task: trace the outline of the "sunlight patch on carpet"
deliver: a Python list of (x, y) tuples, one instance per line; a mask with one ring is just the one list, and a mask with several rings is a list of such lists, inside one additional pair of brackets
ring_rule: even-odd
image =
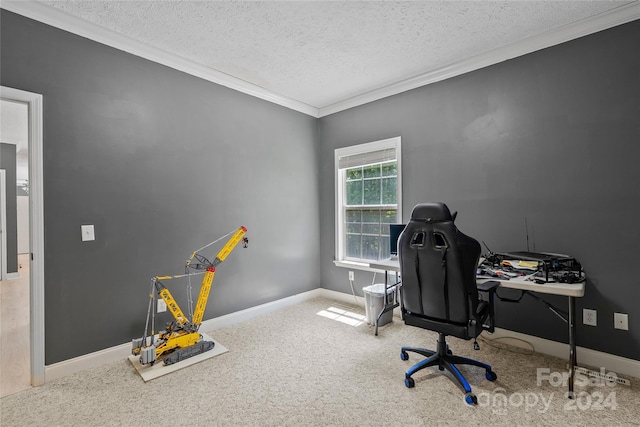
[(366, 322), (366, 316), (346, 310), (331, 306), (325, 310), (320, 310), (317, 314), (324, 317), (356, 327), (361, 325)]

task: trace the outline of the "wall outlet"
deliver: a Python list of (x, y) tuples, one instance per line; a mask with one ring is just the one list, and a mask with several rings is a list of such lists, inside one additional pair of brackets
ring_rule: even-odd
[(614, 328), (617, 329), (624, 330), (628, 330), (628, 315), (623, 313), (614, 313)]
[(167, 308), (165, 301), (161, 299), (158, 299), (157, 302), (157, 313), (165, 312)]
[(94, 241), (95, 239), (95, 235), (94, 226), (92, 225), (81, 225), (81, 235), (82, 241)]
[(350, 281), (354, 281), (354, 273), (353, 271), (349, 271), (348, 273), (349, 275), (349, 279)]
[(585, 309), (587, 308), (583, 309), (583, 324), (593, 326), (597, 326), (597, 311), (592, 309)]

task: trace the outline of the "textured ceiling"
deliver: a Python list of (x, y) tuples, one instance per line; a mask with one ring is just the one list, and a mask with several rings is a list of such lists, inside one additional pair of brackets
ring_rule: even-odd
[(308, 1), (286, 2), (265, 1), (255, 2), (227, 1), (42, 1), (42, 3), (162, 50), (182, 57), (256, 85), (275, 93), (317, 108), (322, 108), (383, 87), (540, 34), (623, 5), (630, 1), (352, 1), (348, 2)]

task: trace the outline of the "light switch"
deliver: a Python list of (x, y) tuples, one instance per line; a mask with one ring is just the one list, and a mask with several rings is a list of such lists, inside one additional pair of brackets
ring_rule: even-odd
[(93, 241), (95, 240), (94, 227), (93, 225), (81, 225), (82, 242), (83, 241)]

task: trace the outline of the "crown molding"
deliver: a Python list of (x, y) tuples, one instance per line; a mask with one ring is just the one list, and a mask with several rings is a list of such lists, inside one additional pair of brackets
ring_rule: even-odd
[(206, 67), (188, 59), (164, 51), (71, 15), (52, 7), (40, 3), (36, 1), (2, 1), (0, 7), (9, 11), (97, 42), (192, 75), (229, 88), (317, 118), (319, 113), (317, 108), (290, 98), (280, 95), (261, 87), (216, 70)]
[(635, 0), (630, 3), (611, 10), (527, 39), (483, 53), (425, 73), (351, 97), (330, 105), (318, 108), (278, 94), (261, 87), (173, 54), (168, 53), (71, 15), (49, 6), (33, 1), (2, 1), (1, 8), (109, 46), (161, 64), (223, 86), (314, 117), (319, 118), (417, 88), (441, 81), (514, 58), (636, 20), (640, 18), (640, 0)]
[(527, 38), (521, 41), (480, 54), (402, 81), (375, 89), (319, 109), (319, 118), (420, 87), (441, 81), (511, 59), (566, 42), (636, 20), (640, 18), (640, 0), (635, 0), (630, 3), (600, 14), (558, 28), (540, 35)]

